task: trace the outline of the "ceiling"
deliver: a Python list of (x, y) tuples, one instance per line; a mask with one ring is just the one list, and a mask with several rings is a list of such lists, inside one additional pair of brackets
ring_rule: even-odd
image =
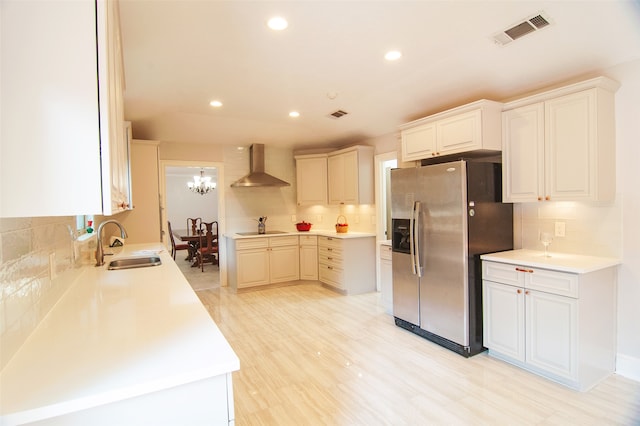
[[(403, 1), (308, 1), (120, 0), (120, 11), (126, 81), (125, 118), (133, 123), (134, 138), (190, 143), (242, 145), (257, 143), (298, 149), (342, 146), (395, 133), (400, 124), (480, 98), (503, 100), (565, 81), (600, 75), (606, 68), (640, 58), (640, 3), (636, 1)], [(541, 12), (550, 19), (552, 25), (503, 46), (494, 43), (493, 35)], [(266, 21), (275, 14), (287, 18), (290, 27), (278, 33), (267, 28)], [(402, 51), (402, 58), (392, 63), (382, 57), (390, 48)], [(338, 109), (349, 113), (338, 120), (329, 115)], [(214, 98), (224, 103), (219, 109), (208, 105)], [(301, 114), (296, 119), (287, 116), (294, 109)]]

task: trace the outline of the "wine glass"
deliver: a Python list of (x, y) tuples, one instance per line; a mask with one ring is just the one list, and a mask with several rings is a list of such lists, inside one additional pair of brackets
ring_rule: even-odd
[(544, 245), (545, 249), (545, 257), (551, 257), (548, 253), (548, 247), (551, 243), (553, 241), (553, 237), (552, 233), (548, 232), (541, 232), (540, 235), (540, 240), (543, 245)]

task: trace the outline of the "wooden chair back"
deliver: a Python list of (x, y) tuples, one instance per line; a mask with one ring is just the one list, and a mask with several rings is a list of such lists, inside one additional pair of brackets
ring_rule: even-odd
[(202, 222), (200, 226), (200, 246), (198, 250), (198, 258), (202, 272), (204, 269), (204, 263), (218, 264), (218, 224), (217, 220), (212, 222)]
[(197, 231), (201, 229), (202, 219), (199, 217), (195, 218), (187, 218), (187, 232), (191, 234), (192, 235), (196, 235)]

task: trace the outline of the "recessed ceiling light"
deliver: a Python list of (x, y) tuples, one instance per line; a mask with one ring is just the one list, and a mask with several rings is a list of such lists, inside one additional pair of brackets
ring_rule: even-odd
[(221, 102), (217, 100), (214, 100), (210, 102), (210, 106), (215, 107), (220, 107), (222, 106), (222, 102)]
[(296, 118), (300, 116), (300, 113), (296, 111), (291, 111), (289, 114), (290, 117)]
[(268, 27), (274, 30), (278, 31), (286, 29), (288, 27), (288, 23), (285, 18), (277, 16), (272, 18), (267, 22)]
[(394, 61), (399, 59), (402, 55), (403, 54), (399, 51), (390, 51), (385, 54), (385, 59), (389, 61)]

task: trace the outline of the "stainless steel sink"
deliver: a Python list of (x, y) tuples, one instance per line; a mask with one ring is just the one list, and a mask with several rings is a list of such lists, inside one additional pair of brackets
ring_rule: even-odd
[(108, 266), (108, 270), (116, 270), (136, 268), (146, 267), (157, 266), (162, 264), (161, 260), (159, 256), (137, 256), (135, 257), (131, 257), (121, 258), (111, 261)]
[(278, 234), (284, 234), (288, 232), (275, 230), (273, 231), (267, 231), (263, 234), (258, 233), (257, 231), (251, 232), (237, 232), (238, 235), (247, 236), (264, 235), (269, 234), (267, 235)]

